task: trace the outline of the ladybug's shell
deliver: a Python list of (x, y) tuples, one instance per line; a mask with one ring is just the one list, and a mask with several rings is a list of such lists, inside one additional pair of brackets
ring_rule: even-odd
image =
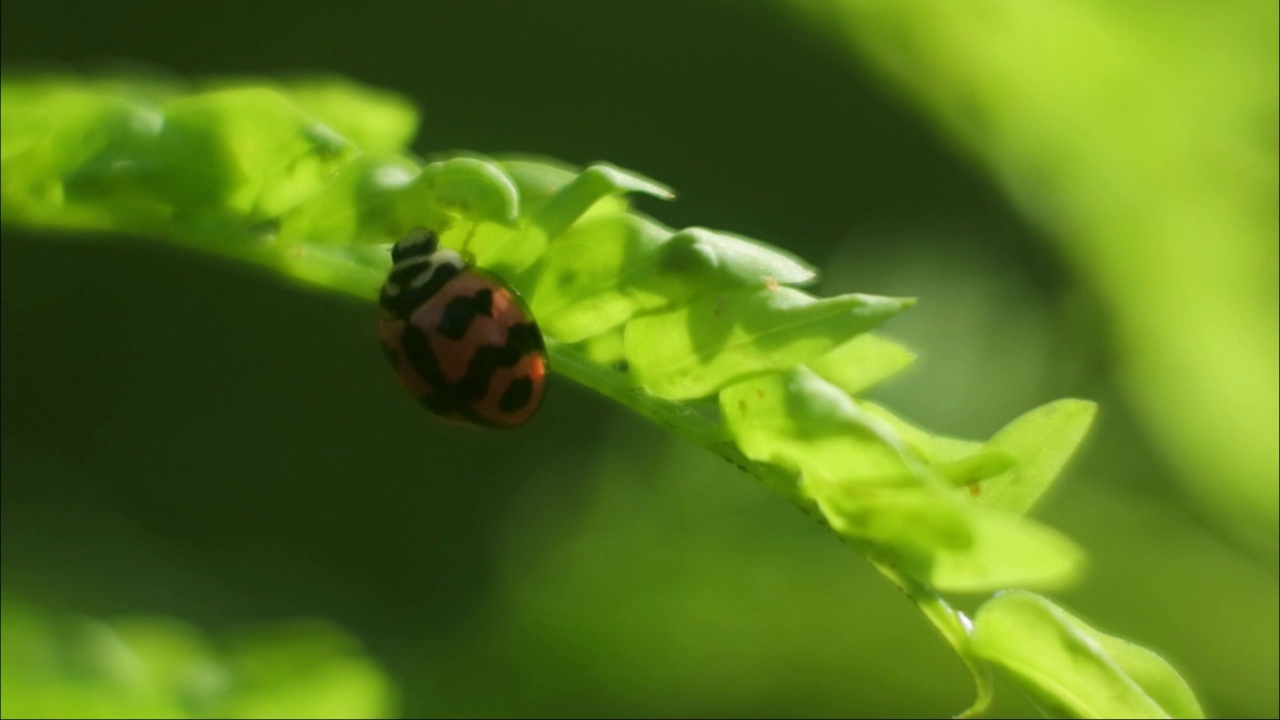
[(529, 312), (511, 288), (497, 276), (467, 265), (424, 301), (400, 314), (383, 309), (379, 327), (380, 340), (403, 386), (433, 412), (450, 421), (470, 425), (509, 427), (520, 425), (531, 418), (542, 400), (546, 373), (546, 355), (541, 335)]

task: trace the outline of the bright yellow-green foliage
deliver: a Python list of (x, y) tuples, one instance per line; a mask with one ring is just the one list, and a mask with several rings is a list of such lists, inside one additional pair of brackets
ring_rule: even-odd
[(1280, 292), (1280, 199), (1278, 145), (1280, 121), (1280, 5), (1272, 0), (1201, 2), (1074, 0), (840, 0), (822, 3), (782, 1), (816, 30), (856, 49), (974, 156), (1026, 214), (1045, 227), (1108, 305), (1123, 362), (1123, 383), (1179, 474), (1228, 530), (1274, 558), (1280, 533), (1280, 336), (1277, 297)]
[(189, 625), (165, 618), (135, 617), (108, 623), (97, 619), (57, 613), (7, 593), (3, 597), (3, 632), (0, 641), (3, 652), (3, 716), (8, 717), (136, 717), (175, 718), (328, 717), (379, 718), (394, 712), (395, 693), (388, 679), (352, 638), (325, 622), (302, 622), (266, 627), (217, 639), (209, 638)]
[[(758, 241), (702, 228), (673, 231), (628, 209), (625, 194), (671, 195), (661, 184), (603, 163), (583, 170), (535, 160), (452, 156), (424, 164), (404, 153), (414, 115), (402, 100), (330, 80), (276, 84), (248, 81), (181, 88), (68, 78), (6, 78), (3, 89), (3, 220), (35, 227), (134, 233), (255, 262), (307, 283), (372, 300), (389, 262), (386, 246), (416, 225), (438, 230), (445, 245), (470, 251), (481, 265), (502, 273), (528, 300), (546, 330), (553, 371), (603, 393), (742, 467), (831, 527), (909, 594), (976, 673), (981, 711), (992, 692), (980, 660), (1011, 670), (1011, 678), (1073, 714), (1140, 713), (1196, 714), (1194, 703), (1167, 703), (1186, 692), (1175, 672), (1132, 678), (1129, 664), (1104, 643), (1080, 646), (1067, 657), (1052, 653), (1058, 614), (1023, 614), (1013, 628), (980, 619), (1004, 617), (999, 605), (979, 613), (980, 645), (971, 644), (971, 621), (945, 602), (940, 593), (1059, 588), (1077, 578), (1084, 555), (1063, 535), (1021, 516), (1051, 484), (1093, 421), (1093, 404), (1061, 400), (1016, 419), (987, 443), (935, 437), (854, 395), (905, 366), (911, 353), (868, 332), (911, 305), (911, 300), (853, 294), (821, 299), (798, 288), (815, 278), (808, 264)], [(1117, 689), (1105, 705), (1091, 689), (1100, 686)]]

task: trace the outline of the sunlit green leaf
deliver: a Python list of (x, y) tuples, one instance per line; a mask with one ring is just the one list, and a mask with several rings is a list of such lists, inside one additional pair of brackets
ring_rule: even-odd
[(327, 125), (367, 153), (384, 153), (403, 152), (413, 140), (418, 130), (419, 119), (417, 110), (411, 102), (398, 94), (355, 83), (343, 77), (309, 77), (281, 83), (282, 91), (304, 111)]
[(642, 281), (660, 257), (659, 250), (672, 234), (668, 229), (631, 214), (612, 214), (578, 222), (549, 246), (541, 264), (541, 270), (531, 293), (532, 309), (545, 331), (567, 342), (575, 342), (620, 325), (640, 311), (659, 308), (669, 304), (672, 300)]
[(1015, 591), (1003, 593), (984, 604), (975, 617), (975, 629), (970, 650), (1007, 672), (1021, 687), (1048, 708), (1071, 717), (1157, 718), (1162, 717), (1197, 718), (1204, 716), (1187, 685), (1170, 665), (1151, 652), (1098, 632), (1044, 598), (1026, 592)]
[(513, 223), (520, 211), (519, 196), (513, 182), (498, 165), (473, 158), (460, 157), (432, 163), (423, 167), (421, 173), (401, 197), (402, 211), (406, 218), (406, 224), (416, 224), (424, 221), (418, 213), (420, 205), (437, 208), (472, 221), (487, 221), (497, 223)]
[(628, 324), (625, 337), (627, 356), (637, 377), (657, 396), (675, 399), (702, 398), (737, 380), (768, 371), (788, 368), (824, 353), (857, 334), (869, 330), (912, 304), (910, 300), (856, 294), (818, 299), (789, 287), (713, 295), (672, 311), (637, 318)]
[(197, 208), (222, 208), (254, 217), (271, 217), (294, 207), (331, 181), (358, 154), (358, 149), (331, 129), (306, 115), (284, 97), (267, 89), (250, 88), (179, 97), (164, 105), (164, 124), (154, 146), (153, 156), (139, 160), (149, 186), (176, 205)]
[(667, 290), (682, 299), (733, 287), (752, 286), (804, 285), (815, 279), (816, 273), (811, 265), (791, 254), (758, 241), (731, 233), (692, 226), (680, 231), (671, 238), (661, 260), (661, 270), (670, 280)]
[(929, 432), (905, 420), (895, 413), (874, 402), (863, 400), (858, 403), (867, 411), (885, 421), (903, 437), (921, 459), (932, 465), (956, 462), (980, 452), (983, 446), (981, 442), (953, 438)]
[[(402, 216), (400, 195), (410, 187), (419, 175), (420, 169), (409, 160), (393, 156), (385, 157), (363, 155), (342, 171), (309, 202), (284, 214), (278, 221), (277, 238), (286, 245), (315, 245), (338, 246), (375, 243), (389, 244), (398, 240), (406, 230), (405, 223), (413, 221)], [(444, 225), (449, 217), (441, 209), (423, 208), (419, 220), (426, 226)]]
[(729, 386), (720, 392), (721, 413), (732, 436), (745, 455), (754, 460), (774, 464), (800, 473), (805, 477), (862, 485), (905, 484), (915, 486), (921, 484), (911, 466), (911, 460), (878, 420), (864, 412), (841, 390), (802, 366), (790, 372), (765, 375)]
[(1067, 399), (1046, 404), (1027, 413), (1011, 422), (993, 436), (986, 446), (988, 450), (1004, 451), (1016, 459), (1016, 466), (1007, 472), (981, 481), (981, 493), (975, 497), (984, 505), (1016, 513), (1023, 513), (1030, 509), (1058, 476), (1084, 437), (1096, 413), (1096, 403)]
[(809, 368), (850, 395), (855, 395), (898, 373), (913, 363), (918, 356), (903, 346), (873, 333), (863, 333), (827, 353), (807, 362)]
[(516, 233), (492, 247), (475, 251), (483, 264), (500, 272), (515, 275), (526, 269), (542, 255), (550, 239), (559, 235), (601, 200), (628, 193), (643, 193), (665, 198), (673, 197), (671, 191), (666, 187), (636, 173), (598, 162), (584, 170), (567, 183), (558, 188), (532, 211), (522, 232)]
[(968, 495), (980, 504), (1016, 513), (1024, 513), (1039, 499), (1057, 477), (1087, 432), (1096, 411), (1095, 403), (1077, 400), (1060, 400), (1039, 407), (1010, 422), (986, 444), (931, 434), (911, 424), (884, 408), (869, 402), (862, 403), (867, 410), (888, 422), (902, 435), (925, 462), (958, 485), (966, 487)]
[(703, 295), (738, 287), (765, 287), (766, 281), (794, 283), (812, 279), (813, 271), (784, 254), (727, 234), (696, 228), (674, 233), (656, 222), (634, 213), (611, 213), (580, 220), (550, 244), (538, 266), (539, 272), (531, 290), (533, 310), (546, 330), (566, 342), (575, 342), (623, 323), (639, 312), (653, 310)]
[(875, 554), (914, 578), (944, 591), (979, 592), (1014, 586), (1057, 588), (1075, 579), (1084, 563), (1081, 551), (1065, 537), (1045, 527), (1008, 514), (966, 504), (940, 484), (931, 481), (889, 424), (864, 410), (844, 392), (803, 367), (784, 374), (772, 374), (738, 383), (720, 392), (721, 411), (730, 432), (747, 457), (794, 470), (803, 478), (803, 491), (819, 505), (832, 527), (841, 533), (873, 544)]
[(962, 502), (959, 498), (931, 487), (905, 488), (862, 487), (851, 483), (812, 482), (809, 491), (817, 498), (832, 526), (846, 534), (875, 543), (876, 556), (919, 581), (945, 592), (987, 592), (1009, 587), (1061, 588), (1074, 581), (1083, 568), (1084, 556), (1080, 549), (1060, 533), (1026, 519)]

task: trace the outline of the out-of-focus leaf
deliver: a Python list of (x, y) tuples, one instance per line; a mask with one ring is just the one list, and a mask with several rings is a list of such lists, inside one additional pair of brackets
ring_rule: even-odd
[(392, 715), (396, 701), (393, 688), (379, 668), (365, 656), (355, 640), (327, 623), (300, 622), (242, 634), (228, 643), (226, 661), (236, 689), (222, 710), (230, 717), (269, 717), (324, 718), (332, 717), (377, 718)]
[(245, 632), (224, 644), (212, 643), (194, 627), (170, 618), (144, 617), (108, 622), (54, 612), (6, 592), (0, 617), (0, 642), (4, 655), (0, 714), (6, 717), (139, 717), (172, 718), (195, 717), (257, 718), (266, 717), (339, 717), (372, 718), (392, 716), (398, 701), (392, 684), (352, 637), (328, 624), (315, 622), (298, 623)]
[(1274, 558), (1280, 533), (1280, 335), (1277, 298), (1280, 282), (1276, 237), (1280, 235), (1280, 34), (1280, 4), (1272, 0), (1239, 0), (1235, 2), (954, 0), (840, 0), (829, 2), (778, 0), (820, 33), (833, 36), (858, 51), (910, 97), (989, 172), (1029, 217), (1045, 227), (1106, 303), (1119, 353), (1116, 372), (1174, 469), (1219, 516), (1222, 526)]
[(407, 99), (395, 93), (356, 83), (342, 77), (309, 77), (281, 83), (281, 88), (303, 111), (314, 116), (367, 153), (378, 154), (404, 152), (413, 140), (418, 130), (419, 119), (416, 107)]
[(1003, 593), (984, 604), (977, 614), (970, 651), (1006, 671), (1024, 689), (1047, 708), (1069, 717), (1149, 718), (1153, 717), (1200, 718), (1204, 715), (1185, 681), (1167, 662), (1147, 650), (1095, 630), (1042, 597), (1021, 590)]
[(1004, 451), (1016, 459), (1016, 465), (1007, 472), (981, 481), (980, 493), (975, 496), (982, 505), (1019, 514), (1027, 512), (1058, 476), (1084, 437), (1096, 413), (1096, 403), (1065, 398), (1043, 405), (1015, 419), (995, 434), (985, 447), (991, 450)]

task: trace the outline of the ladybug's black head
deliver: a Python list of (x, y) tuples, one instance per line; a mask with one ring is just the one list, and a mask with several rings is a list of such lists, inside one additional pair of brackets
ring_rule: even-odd
[(436, 252), (439, 246), (439, 239), (435, 232), (422, 227), (418, 227), (409, 231), (407, 235), (393, 246), (391, 250), (393, 265), (412, 258), (428, 256)]

